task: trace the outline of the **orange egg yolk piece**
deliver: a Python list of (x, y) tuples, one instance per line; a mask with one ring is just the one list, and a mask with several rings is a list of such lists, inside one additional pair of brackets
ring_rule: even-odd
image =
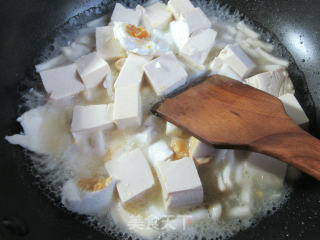
[(142, 39), (146, 39), (150, 37), (150, 35), (146, 29), (140, 26), (141, 27), (137, 27), (131, 24), (129, 24), (125, 26), (126, 32), (131, 36), (135, 38)]

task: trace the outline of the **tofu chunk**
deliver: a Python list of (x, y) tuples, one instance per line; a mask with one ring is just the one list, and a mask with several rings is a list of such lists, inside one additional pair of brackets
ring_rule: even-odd
[(159, 134), (159, 132), (155, 129), (151, 127), (147, 127), (146, 129), (141, 132), (137, 134), (136, 134), (135, 138), (138, 143), (141, 144), (145, 145), (149, 145), (155, 141)]
[(244, 78), (249, 76), (252, 72), (255, 69), (256, 65), (245, 53), (241, 48), (240, 46), (236, 45), (228, 45), (220, 52), (219, 56), (223, 61), (223, 63), (228, 65), (240, 78)]
[(148, 147), (148, 158), (151, 164), (151, 165), (155, 167), (158, 162), (164, 161), (170, 158), (173, 154), (173, 152), (169, 147), (165, 141), (161, 140), (157, 142)]
[[(209, 67), (213, 74), (218, 74), (218, 73), (221, 69), (223, 66), (224, 65), (229, 68), (228, 65), (226, 65), (224, 64), (222, 59), (219, 57), (215, 57), (211, 63), (210, 63)], [(233, 71), (232, 69), (229, 70)]]
[(291, 119), (297, 124), (303, 128), (306, 129), (308, 128), (309, 120), (298, 101), (297, 100), (293, 94), (286, 94), (279, 97), (279, 98), (282, 102), (286, 112)]
[(158, 29), (162, 30), (167, 28), (168, 25), (172, 18), (172, 14), (164, 3), (160, 2), (156, 2), (156, 3), (146, 7), (143, 12), (142, 18), (142, 22), (144, 26), (148, 29)]
[(203, 158), (211, 156), (215, 151), (215, 148), (206, 144), (202, 142), (196, 138), (195, 137), (191, 137), (189, 140), (189, 156), (193, 158)]
[(209, 28), (211, 27), (211, 23), (207, 16), (206, 16), (200, 8), (193, 8), (192, 10), (181, 13), (181, 20), (186, 22), (188, 24), (189, 28), (190, 34), (194, 33), (200, 30), (204, 30)]
[(141, 11), (134, 9), (127, 8), (120, 4), (121, 3), (116, 3), (116, 4), (111, 17), (111, 22), (120, 22), (137, 26), (139, 25), (141, 17)]
[(161, 135), (163, 128), (163, 124), (162, 120), (152, 115), (148, 116), (150, 117), (147, 117), (143, 124), (143, 131), (137, 134), (134, 134), (134, 142), (138, 143), (137, 144), (149, 146), (151, 144), (156, 141), (157, 138)]
[(245, 81), (251, 86), (257, 88), (270, 94), (276, 97), (282, 96), (283, 95), (287, 93), (294, 93), (294, 89), (288, 73), (285, 69), (279, 69), (277, 70), (271, 71), (255, 75), (255, 76), (246, 79)]
[(225, 76), (241, 82), (242, 81), (240, 77), (229, 67), (227, 65), (223, 64), (221, 68), (218, 72), (219, 75)]
[(189, 39), (190, 35), (190, 32), (189, 27), (187, 23), (183, 21), (172, 21), (170, 24), (170, 34), (173, 41), (179, 51), (182, 49)]
[(103, 27), (97, 27), (96, 30), (96, 50), (99, 55), (104, 59), (109, 61), (110, 60), (114, 60), (125, 56), (125, 52), (122, 47), (120, 43), (120, 42), (115, 39), (112, 26), (107, 26)]
[(137, 86), (129, 86), (127, 87), (120, 87), (115, 89), (114, 111), (113, 118), (114, 122), (115, 122), (119, 129), (125, 129), (131, 127), (140, 127), (142, 120), (142, 114), (141, 97), (139, 89), (141, 89)]
[(216, 36), (217, 36), (217, 32), (212, 29), (205, 29), (207, 30), (202, 30), (194, 34), (190, 37), (186, 43), (182, 48), (180, 52), (181, 56), (182, 56), (188, 61), (196, 65), (203, 65), (205, 62), (207, 58), (209, 53), (214, 45)]
[(163, 96), (168, 94), (185, 84), (187, 80), (187, 73), (182, 64), (182, 63), (177, 60), (174, 55), (163, 55), (144, 65), (144, 69), (150, 83), (158, 96)]
[(167, 211), (188, 208), (195, 206), (202, 203), (203, 199), (203, 190), (201, 182), (195, 165), (192, 159), (187, 157), (180, 160), (172, 161), (165, 161), (157, 163), (157, 172), (162, 188), (162, 193)]
[(144, 74), (143, 66), (151, 60), (151, 58), (150, 57), (135, 55), (137, 54), (130, 54), (127, 59), (126, 59), (122, 68), (114, 85), (115, 88), (133, 86), (140, 87), (143, 79), (143, 72)]
[(78, 59), (75, 63), (77, 67), (78, 72), (86, 88), (93, 88), (99, 85), (106, 77), (106, 76), (111, 77), (111, 70), (107, 62), (100, 56), (95, 52), (89, 54)]
[(56, 100), (72, 96), (77, 94), (84, 90), (84, 87), (79, 78), (77, 74), (76, 64), (73, 64), (65, 66), (39, 72), (45, 89), (52, 99)]
[(131, 201), (135, 200), (152, 188), (155, 182), (149, 165), (142, 152), (139, 148), (122, 155), (117, 159), (106, 162), (105, 167), (109, 175), (114, 177), (118, 182), (116, 186), (119, 194), (120, 199), (123, 204), (127, 204)]
[(180, 137), (183, 133), (181, 129), (177, 127), (173, 124), (169, 122), (166, 122), (166, 135), (172, 137)]
[(113, 110), (113, 104), (106, 105), (108, 104), (99, 104), (101, 105), (78, 106), (74, 107), (71, 129), (72, 132), (93, 132), (107, 129), (111, 129), (113, 126), (112, 116)]
[(194, 7), (190, 1), (188, 0), (169, 0), (168, 5), (169, 8), (174, 15), (174, 16), (177, 20), (183, 12), (184, 13), (190, 11), (194, 9)]
[(251, 175), (255, 175), (267, 183), (268, 179), (272, 181), (273, 185), (277, 185), (282, 186), (286, 173), (288, 164), (285, 163), (279, 160), (266, 155), (252, 152), (249, 156), (244, 166), (244, 170), (247, 174)]
[(106, 178), (94, 179), (83, 179), (76, 181), (72, 179), (66, 182), (63, 187), (62, 192), (62, 202), (65, 207), (69, 210), (80, 214), (97, 215), (103, 215), (107, 212), (113, 195), (114, 189), (116, 182), (112, 177), (105, 179)]

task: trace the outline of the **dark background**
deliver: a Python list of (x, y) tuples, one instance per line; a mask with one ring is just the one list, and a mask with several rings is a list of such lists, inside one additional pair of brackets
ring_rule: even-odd
[[(0, 0), (0, 103), (2, 107), (0, 113), (0, 221), (5, 222), (12, 217), (26, 225), (26, 234), (14, 235), (0, 223), (0, 239), (52, 240), (57, 239), (106, 239), (105, 235), (95, 231), (76, 220), (74, 215), (54, 205), (41, 191), (35, 183), (36, 179), (26, 171), (24, 154), (21, 148), (9, 145), (3, 138), (20, 130), (15, 121), (17, 114), (17, 105), (20, 101), (18, 91), (18, 83), (22, 81), (28, 76), (32, 76), (33, 68), (44, 47), (48, 44), (45, 40), (49, 37), (53, 29), (81, 11), (97, 5), (100, 1), (71, 0)], [(304, 72), (311, 93), (317, 108), (317, 116), (320, 116), (320, 97), (319, 93), (320, 79), (319, 71), (320, 55), (320, 2), (316, 0), (228, 0), (224, 1), (247, 15), (275, 34), (291, 53), (300, 69)], [(263, 219), (256, 227), (240, 233), (233, 239), (303, 239), (312, 240), (320, 239), (320, 183), (304, 175), (296, 184), (290, 199), (275, 215)], [(319, 125), (319, 117), (315, 126)], [(20, 230), (24, 233), (24, 229)]]

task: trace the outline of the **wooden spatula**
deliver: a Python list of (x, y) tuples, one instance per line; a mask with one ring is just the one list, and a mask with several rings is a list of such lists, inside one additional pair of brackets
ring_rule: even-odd
[(151, 111), (162, 118), (176, 125), (201, 140), (218, 148), (235, 149), (240, 149), (252, 151), (265, 154), (276, 158), (294, 166), (319, 180), (320, 180), (320, 141), (313, 137), (298, 126), (288, 117), (280, 100), (268, 94), (247, 85), (223, 76), (216, 75), (211, 77), (199, 84), (175, 96), (167, 98), (153, 107)]

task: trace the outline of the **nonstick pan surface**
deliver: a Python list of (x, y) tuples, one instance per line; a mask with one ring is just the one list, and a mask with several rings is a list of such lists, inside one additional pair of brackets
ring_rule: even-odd
[[(26, 78), (32, 78), (34, 73), (33, 67), (37, 62), (43, 50), (54, 36), (54, 30), (70, 18), (87, 9), (97, 5), (102, 1), (68, 0), (13, 0), (7, 1), (1, 0), (0, 5), (0, 100), (1, 105), (0, 118), (0, 221), (0, 239), (50, 240), (57, 239), (68, 239), (72, 240), (87, 239), (121, 239), (121, 235), (117, 236), (107, 236), (103, 233), (96, 231), (82, 223), (78, 216), (54, 205), (54, 201), (50, 201), (37, 184), (37, 180), (27, 168), (28, 160), (20, 147), (12, 146), (4, 141), (4, 136), (13, 134), (21, 130), (15, 120), (22, 109), (18, 109), (18, 105), (21, 101), (19, 92), (29, 86), (21, 84)], [(292, 55), (301, 72), (291, 66), (290, 71), (294, 73), (294, 80), (298, 99), (306, 109), (312, 121), (311, 129), (313, 134), (320, 135), (315, 126), (320, 126), (320, 33), (320, 2), (316, 0), (221, 0), (221, 3), (230, 5), (234, 9), (238, 9), (247, 16), (258, 24), (276, 35)], [(267, 216), (254, 227), (239, 233), (231, 239), (237, 240), (264, 239), (298, 239), (315, 240), (320, 238), (320, 183), (310, 177), (303, 175), (301, 179), (293, 184), (294, 188), (290, 198), (282, 208), (272, 216)], [(103, 1), (112, 11), (112, 1)], [(310, 92), (304, 86), (308, 85)], [(314, 104), (310, 99), (312, 95)]]

